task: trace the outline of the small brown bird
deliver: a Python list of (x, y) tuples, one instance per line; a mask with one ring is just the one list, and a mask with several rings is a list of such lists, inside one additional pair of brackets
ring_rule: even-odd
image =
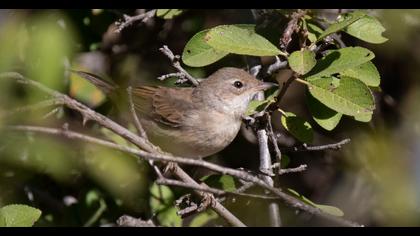
[[(231, 143), (236, 136), (240, 129), (242, 118), (246, 111), (249, 103), (256, 93), (274, 86), (275, 84), (260, 81), (245, 71), (237, 68), (226, 67), (218, 70), (200, 83), (197, 87), (185, 88), (177, 88), (142, 86), (133, 89), (133, 100), (139, 119), (151, 142), (157, 145), (163, 150), (178, 156), (190, 158), (203, 158), (219, 152)], [(84, 77), (99, 87), (103, 87), (95, 79)]]

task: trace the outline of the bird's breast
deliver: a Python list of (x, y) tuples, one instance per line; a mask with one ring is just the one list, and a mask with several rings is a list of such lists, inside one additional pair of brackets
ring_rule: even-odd
[(240, 129), (241, 121), (232, 116), (211, 110), (201, 110), (197, 111), (191, 111), (185, 119), (180, 127), (175, 128), (171, 128), (160, 125), (158, 125), (154, 122), (142, 120), (145, 122), (145, 128), (151, 141), (160, 146), (163, 150), (179, 156), (191, 158), (203, 158), (214, 154), (220, 151), (230, 144), (236, 136)]

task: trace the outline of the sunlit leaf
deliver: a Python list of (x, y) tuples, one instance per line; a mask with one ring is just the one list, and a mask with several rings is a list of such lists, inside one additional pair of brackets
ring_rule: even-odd
[(360, 19), (349, 25), (344, 31), (349, 34), (355, 37), (367, 42), (376, 44), (380, 44), (386, 42), (388, 39), (382, 36), (382, 34), (385, 30), (385, 29), (381, 23), (375, 17), (371, 16), (365, 16)]
[(152, 212), (157, 215), (159, 221), (162, 226), (181, 226), (182, 221), (181, 217), (176, 214), (177, 210), (175, 206), (175, 197), (172, 191), (169, 187), (162, 185), (158, 185), (155, 183), (151, 186), (150, 191), (151, 197), (149, 202)]
[(203, 226), (210, 221), (218, 218), (218, 215), (214, 211), (208, 210), (201, 213), (194, 217), (194, 218), (191, 222), (189, 226), (192, 227), (199, 227)]
[(156, 16), (165, 19), (171, 19), (183, 13), (183, 10), (179, 9), (158, 9), (156, 12)]
[(375, 65), (370, 61), (355, 67), (347, 69), (339, 73), (342, 75), (358, 79), (362, 81), (367, 85), (370, 86), (375, 87), (379, 86), (380, 82), (380, 75)]
[(0, 227), (31, 227), (40, 217), (42, 212), (38, 209), (25, 205), (17, 204), (8, 205), (0, 208)]
[(375, 107), (374, 100), (371, 92), (365, 84), (359, 80), (348, 77), (343, 77), (340, 79), (333, 77), (316, 77), (308, 80), (309, 83), (308, 88), (312, 96), (328, 107), (343, 114), (353, 116), (358, 116), (372, 114)]
[(366, 15), (366, 13), (361, 11), (357, 11), (346, 14), (340, 17), (343, 17), (343, 20), (340, 21), (332, 24), (318, 37), (317, 41), (319, 41), (329, 35), (338, 31), (342, 30), (348, 26), (361, 18)]
[(288, 58), (288, 62), (291, 69), (298, 73), (302, 75), (305, 74), (311, 70), (315, 65), (316, 64), (315, 53), (311, 51), (306, 49), (301, 49), (303, 50), (292, 52)]
[(205, 66), (213, 63), (219, 60), (229, 54), (228, 52), (217, 50), (206, 43), (204, 39), (205, 35), (209, 32), (209, 30), (205, 30), (199, 32), (192, 37), (188, 42), (183, 50), (182, 59), (185, 64), (189, 66), (198, 67)]
[(207, 43), (212, 47), (218, 50), (242, 55), (263, 56), (273, 56), (283, 54), (279, 49), (266, 39), (260, 35), (255, 32), (254, 25), (220, 25), (209, 30), (209, 31), (204, 38)]
[(309, 199), (302, 195), (296, 191), (292, 189), (288, 188), (288, 192), (292, 194), (299, 199), (304, 202), (317, 208), (318, 208), (326, 213), (336, 216), (340, 216), (338, 217), (344, 216), (344, 212), (340, 209), (336, 207), (328, 205), (317, 204), (313, 202)]
[(359, 47), (348, 47), (335, 50), (330, 50), (326, 56), (320, 59), (312, 70), (308, 73), (306, 77), (317, 77), (327, 75), (332, 75), (354, 67), (358, 66), (367, 62), (374, 58), (374, 53), (369, 50), (365, 48)]
[(150, 199), (150, 206), (152, 211), (154, 212), (158, 212), (169, 207), (173, 205), (175, 200), (174, 195), (171, 189), (168, 187), (164, 185), (159, 185), (155, 183), (150, 187), (151, 198)]

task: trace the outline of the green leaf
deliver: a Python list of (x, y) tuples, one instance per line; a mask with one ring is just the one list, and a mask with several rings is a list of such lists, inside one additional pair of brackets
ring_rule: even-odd
[(323, 31), (320, 27), (315, 24), (311, 22), (307, 22), (308, 38), (309, 39), (311, 43), (316, 42), (319, 37), (323, 32)]
[(173, 206), (161, 212), (157, 215), (157, 218), (161, 226), (172, 227), (178, 227), (182, 226), (182, 219), (181, 217), (177, 215), (177, 208)]
[(164, 185), (159, 185), (155, 183), (154, 182), (150, 189), (151, 196), (150, 201), (150, 206), (152, 211), (154, 212), (158, 212), (171, 206), (172, 206), (174, 201), (175, 201), (173, 192), (172, 192), (170, 188)]
[(90, 190), (86, 195), (86, 204), (87, 206), (91, 206), (96, 202), (97, 202), (101, 199), (103, 198), (101, 197), (99, 192), (96, 190)]
[(236, 189), (235, 181), (233, 177), (228, 175), (209, 175), (201, 178), (200, 180), (204, 182), (211, 187), (221, 189), (225, 191), (235, 191)]
[(315, 53), (311, 51), (306, 49), (301, 49), (303, 50), (293, 52), (288, 58), (289, 65), (291, 69), (298, 73), (302, 75), (305, 74), (311, 70), (315, 65), (316, 64)]
[(386, 42), (388, 39), (382, 36), (382, 34), (385, 30), (385, 29), (381, 23), (375, 17), (369, 16), (364, 16), (364, 17), (356, 21), (348, 26), (344, 31), (349, 34), (357, 38), (370, 43), (379, 44)]
[(374, 100), (370, 90), (364, 83), (356, 79), (348, 77), (343, 77), (340, 79), (333, 77), (319, 77), (315, 78), (308, 79), (309, 84), (308, 86), (310, 94), (315, 98), (328, 107), (343, 114), (353, 116), (365, 116), (369, 114), (372, 114), (375, 107)]
[(328, 213), (328, 214), (340, 217), (344, 216), (344, 212), (340, 209), (334, 206), (318, 204), (315, 204), (315, 208), (316, 207), (320, 209), (326, 213)]
[(192, 37), (188, 42), (183, 50), (182, 59), (185, 64), (189, 66), (195, 67), (199, 67), (208, 65), (213, 63), (219, 60), (229, 54), (228, 52), (217, 50), (212, 47), (206, 43), (204, 39), (205, 35), (209, 32), (209, 30), (205, 30), (199, 32)]
[(344, 214), (342, 210), (336, 207), (327, 205), (317, 204), (313, 202), (309, 199), (302, 195), (296, 191), (290, 188), (287, 188), (288, 192), (295, 196), (302, 201), (308, 204), (320, 209), (320, 210), (332, 215), (341, 217), (345, 215)]
[(214, 219), (217, 219), (218, 217), (217, 213), (211, 210), (207, 210), (203, 212), (194, 217), (194, 218), (191, 222), (189, 226), (192, 227), (199, 227), (203, 226), (208, 222)]
[(312, 143), (313, 139), (313, 131), (311, 126), (308, 122), (301, 118), (290, 112), (285, 112), (285, 114), (283, 114), (281, 118), (281, 122), (285, 129), (300, 141), (304, 143)]
[(287, 168), (288, 164), (289, 166), (290, 161), (290, 157), (284, 154), (282, 154), (281, 159), (281, 168)]
[(172, 18), (181, 14), (182, 14), (183, 10), (177, 9), (158, 9), (156, 12), (156, 16), (165, 19), (172, 19)]
[(25, 205), (17, 204), (8, 205), (0, 208), (0, 227), (31, 227), (40, 217), (42, 212), (38, 209)]
[(362, 115), (358, 115), (354, 116), (354, 119), (361, 122), (369, 122), (372, 118), (372, 114), (360, 114)]
[(356, 67), (369, 61), (374, 58), (374, 53), (369, 50), (365, 48), (359, 47), (348, 47), (335, 50), (330, 50), (327, 55), (318, 61), (316, 65), (306, 77), (317, 77), (326, 75), (330, 75), (341, 72), (347, 69)]
[(358, 79), (365, 83), (366, 85), (374, 87), (378, 87), (380, 83), (380, 75), (375, 65), (370, 61), (355, 67), (347, 69), (339, 73), (342, 75)]
[(308, 92), (306, 98), (306, 103), (311, 114), (312, 114), (313, 118), (317, 124), (318, 124), (323, 128), (329, 131), (333, 130), (338, 124), (341, 119), (343, 113), (339, 113), (329, 108), (316, 99)]
[(265, 100), (261, 101), (256, 100), (252, 100), (249, 104), (246, 112), (245, 115), (248, 116), (258, 112), (262, 111), (266, 109), (268, 105), (275, 101), (275, 97), (278, 95), (279, 91), (277, 88), (273, 88), (271, 89), (270, 89), (265, 92), (266, 98)]
[(345, 28), (351, 24), (355, 22), (361, 18), (366, 15), (366, 13), (361, 11), (357, 11), (342, 15), (341, 17), (343, 17), (343, 20), (340, 21), (330, 25), (318, 38), (316, 42), (317, 42), (329, 35), (336, 32), (341, 30)]
[(157, 214), (157, 218), (162, 226), (175, 226), (179, 227), (182, 223), (181, 217), (176, 214), (177, 210), (174, 206), (175, 197), (173, 193), (169, 187), (162, 185), (158, 185), (154, 182), (150, 189), (151, 196), (149, 201), (151, 209), (153, 213)]
[(209, 45), (218, 50), (242, 55), (261, 56), (273, 56), (283, 54), (277, 47), (272, 44), (266, 39), (255, 32), (255, 25), (221, 25), (211, 29), (205, 36), (205, 40)]

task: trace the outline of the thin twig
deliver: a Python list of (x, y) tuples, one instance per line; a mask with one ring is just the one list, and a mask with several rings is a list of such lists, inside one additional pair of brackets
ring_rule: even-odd
[(307, 169), (307, 165), (305, 164), (303, 164), (295, 168), (280, 169), (279, 171), (279, 175), (282, 175), (288, 173), (293, 173), (305, 171)]
[(118, 226), (123, 227), (156, 227), (156, 226), (152, 220), (148, 220), (146, 221), (139, 218), (135, 218), (127, 215), (122, 215), (124, 216), (119, 217), (116, 223), (117, 223)]
[[(249, 189), (250, 188), (254, 186), (255, 186), (255, 184), (251, 182), (245, 182), (242, 186), (235, 190), (234, 193), (242, 193)], [(217, 199), (220, 202), (222, 202), (226, 200), (228, 198), (224, 197), (221, 197)]]
[(267, 196), (255, 194), (250, 194), (234, 191), (235, 192), (222, 190), (206, 186), (200, 185), (201, 186), (191, 185), (181, 181), (164, 178), (156, 180), (156, 183), (160, 185), (176, 186), (186, 188), (198, 190), (200, 191), (212, 193), (216, 195), (231, 195), (236, 196), (253, 198), (269, 200), (279, 199), (279, 197)]
[(278, 56), (275, 56), (275, 62), (268, 67), (266, 73), (267, 75), (271, 75), (278, 71), (278, 70), (286, 68), (288, 64), (288, 62), (287, 60), (283, 61), (282, 62)]
[(115, 31), (116, 33), (120, 33), (123, 29), (131, 25), (135, 22), (141, 20), (143, 24), (144, 23), (146, 22), (154, 16), (157, 10), (156, 9), (152, 9), (154, 10), (151, 10), (141, 14), (133, 16), (129, 16), (125, 14), (123, 15), (124, 19), (122, 19), (116, 22), (117, 29)]
[[(282, 156), (281, 151), (278, 145), (277, 138), (275, 137), (273, 129), (271, 120), (271, 116), (269, 114), (268, 116), (267, 122), (268, 130), (268, 134), (274, 147), (276, 154), (277, 159), (280, 164), (281, 162)], [(280, 171), (280, 168), (279, 169)]]
[[(180, 56), (176, 55), (174, 55), (172, 51), (169, 49), (167, 45), (163, 45), (163, 47), (159, 49), (159, 50), (171, 60), (172, 66), (181, 74), (177, 74), (179, 78), (180, 77), (186, 79), (191, 82), (194, 86), (198, 86), (199, 84), (199, 82), (184, 69), (182, 67), (179, 61), (180, 60)], [(162, 79), (167, 75), (165, 75), (158, 77), (161, 79)], [(171, 74), (174, 75), (174, 73)]]
[(315, 146), (308, 146), (305, 144), (301, 145), (303, 146), (297, 147), (284, 148), (280, 149), (283, 151), (296, 152), (318, 151), (329, 150), (338, 150), (344, 145), (350, 142), (352, 140), (348, 138), (339, 142), (330, 144)]
[(7, 117), (15, 114), (20, 113), (26, 112), (32, 110), (41, 109), (45, 107), (60, 105), (63, 105), (63, 102), (59, 100), (55, 99), (48, 99), (50, 100), (45, 100), (32, 105), (23, 106), (4, 113), (0, 115), (0, 117)]
[(131, 86), (127, 88), (127, 92), (129, 97), (129, 101), (130, 111), (131, 111), (135, 126), (141, 138), (147, 139), (147, 135), (142, 125), (141, 124), (137, 114), (135, 110), (135, 107), (133, 101), (132, 91), (132, 87)]

